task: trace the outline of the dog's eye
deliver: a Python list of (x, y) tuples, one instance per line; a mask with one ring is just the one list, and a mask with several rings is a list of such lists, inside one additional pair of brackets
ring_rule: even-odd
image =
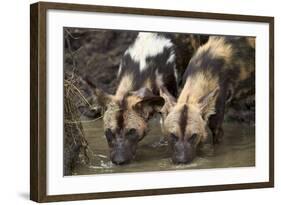
[(135, 128), (131, 128), (126, 134), (126, 137), (130, 140), (134, 140), (138, 139), (138, 134), (136, 129)]
[(169, 135), (169, 139), (174, 142), (175, 142), (179, 139), (178, 138), (175, 134), (171, 133)]
[(137, 132), (138, 131), (134, 128), (133, 128), (129, 130), (126, 135), (135, 135)]
[(112, 141), (114, 137), (114, 133), (109, 129), (106, 129), (105, 134), (106, 138), (108, 141), (108, 142)]
[(195, 144), (197, 141), (198, 134), (194, 133), (195, 134), (192, 134), (190, 138), (189, 137), (188, 141), (190, 144)]

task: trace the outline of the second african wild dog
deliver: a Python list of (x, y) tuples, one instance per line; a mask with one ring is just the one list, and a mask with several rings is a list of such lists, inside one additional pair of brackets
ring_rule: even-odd
[(154, 113), (158, 112), (165, 102), (163, 98), (159, 96), (159, 89), (156, 80), (156, 76), (161, 76), (161, 83), (167, 87), (172, 95), (176, 97), (177, 91), (177, 79), (175, 64), (175, 57), (174, 46), (170, 39), (161, 34), (145, 32), (140, 32), (132, 45), (126, 51), (121, 61), (118, 73), (119, 83), (116, 93), (112, 96), (99, 89), (94, 89), (99, 103), (106, 108), (103, 119), (105, 135), (110, 149), (110, 158), (113, 163), (120, 165), (130, 162), (135, 156), (138, 142), (145, 136), (148, 129), (148, 121)]
[(170, 103), (166, 103), (166, 112), (169, 113), (164, 122), (164, 129), (167, 136), (169, 144), (172, 149), (172, 161), (175, 163), (186, 163), (191, 162), (196, 155), (196, 151), (198, 144), (206, 139), (208, 134), (207, 125), (213, 134), (213, 143), (217, 143), (221, 141), (223, 134), (222, 124), (224, 119), (225, 107), (228, 101), (240, 96), (247, 95), (254, 90), (255, 62), (255, 39), (248, 37), (216, 37), (214, 36), (209, 38), (208, 42), (204, 45), (200, 47), (190, 61), (184, 75), (185, 83), (182, 91), (177, 100), (171, 96), (165, 87), (161, 87), (161, 95)]

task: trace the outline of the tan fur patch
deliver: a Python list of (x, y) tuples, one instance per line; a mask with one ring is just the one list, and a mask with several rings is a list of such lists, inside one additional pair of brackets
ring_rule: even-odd
[(252, 48), (255, 48), (255, 37), (248, 37), (247, 40), (249, 44)]
[[(123, 115), (124, 125), (123, 129), (128, 130), (132, 129), (132, 128), (136, 129), (139, 135), (142, 137), (147, 129), (147, 124), (143, 118), (135, 111), (133, 109), (131, 104), (130, 106), (128, 106), (126, 110), (123, 110)], [(110, 129), (114, 131), (118, 128), (117, 120), (117, 115), (119, 114), (120, 108), (117, 102), (111, 102), (108, 108), (104, 114), (103, 120), (104, 122), (104, 129)], [(135, 100), (131, 98), (131, 103), (132, 105), (135, 101)]]
[(137, 103), (141, 101), (141, 100), (138, 96), (132, 95), (130, 96), (129, 96), (126, 98), (127, 106), (129, 109), (133, 108), (133, 106), (137, 104)]
[(240, 67), (240, 69), (239, 80), (242, 81), (246, 79), (250, 76), (250, 74), (247, 70), (246, 68), (242, 67)]
[(151, 90), (153, 89), (152, 82), (150, 78), (146, 79), (146, 81), (144, 83), (144, 87), (145, 87)]
[(188, 108), (188, 120), (186, 128), (186, 134), (189, 138), (190, 137), (194, 134), (197, 134), (199, 137), (199, 141), (197, 142), (203, 141), (207, 138), (208, 134), (206, 128), (206, 123), (201, 116), (201, 114), (199, 108), (195, 105), (189, 105)]
[(180, 138), (186, 137), (190, 137), (194, 134), (197, 134), (199, 137), (198, 142), (203, 141), (206, 139), (208, 134), (206, 128), (206, 122), (202, 119), (199, 108), (194, 105), (188, 105), (188, 115), (187, 113), (188, 118), (184, 120), (186, 120), (187, 121), (185, 129), (185, 137), (184, 135), (183, 137), (180, 128), (180, 124), (183, 123), (179, 121), (181, 120), (182, 109), (185, 104), (180, 104), (178, 103), (171, 111), (167, 117), (164, 122), (164, 132), (166, 135), (170, 133), (172, 133), (176, 136)]
[(212, 54), (214, 58), (223, 58), (227, 61), (229, 61), (231, 58), (233, 51), (232, 47), (230, 44), (226, 44), (225, 39), (226, 38), (222, 37), (211, 36), (206, 44), (200, 47), (199, 48), (196, 54), (197, 55), (201, 55), (199, 54), (206, 52), (208, 49), (210, 52), (210, 54)]
[(121, 80), (117, 89), (115, 96), (116, 99), (122, 99), (126, 93), (127, 93), (132, 90), (133, 86), (133, 79), (132, 75), (127, 75), (129, 74), (125, 75), (124, 75)]
[(124, 119), (125, 129), (129, 130), (133, 128), (136, 129), (139, 135), (139, 136), (143, 136), (145, 131), (147, 130), (147, 124), (144, 120), (144, 119), (139, 116), (136, 112), (132, 110), (129, 110), (124, 113)]
[(239, 74), (239, 78), (237, 80), (238, 82), (241, 81), (248, 79), (250, 77), (252, 72), (254, 72), (255, 68), (254, 64), (255, 64), (254, 60), (252, 59), (248, 59), (249, 63), (246, 62), (240, 59), (237, 59), (236, 62), (239, 66), (240, 69)]
[(183, 105), (184, 104), (176, 104), (172, 109), (170, 113), (168, 115), (164, 122), (164, 131), (166, 135), (170, 133), (172, 133), (177, 136), (179, 136), (181, 135), (180, 128), (180, 120), (181, 112)]
[(103, 120), (104, 122), (104, 129), (108, 129), (108, 128), (112, 130), (115, 130), (117, 127), (117, 123), (116, 116), (118, 112), (120, 109), (120, 108), (116, 103), (112, 101), (107, 107), (108, 107), (105, 113), (104, 114)]
[(188, 78), (180, 95), (178, 99), (178, 103), (182, 103), (195, 104), (200, 100), (200, 98), (204, 96), (212, 91), (217, 88), (218, 82), (218, 77), (213, 76), (208, 72), (198, 72), (193, 76), (189, 78)]
[[(215, 77), (208, 72), (199, 72), (192, 76), (193, 77), (188, 78), (175, 106), (171, 110), (166, 119), (164, 124), (166, 133), (172, 133), (180, 137), (191, 137), (193, 134), (197, 134), (199, 137), (197, 143), (206, 139), (208, 135), (206, 127), (207, 121), (202, 118), (202, 111), (200, 105), (200, 101), (202, 97), (206, 96), (211, 93), (218, 88), (218, 77)], [(180, 126), (181, 122), (180, 121), (180, 117), (182, 113), (182, 108), (185, 104), (188, 108), (187, 119), (185, 130), (185, 136), (181, 136)], [(210, 108), (210, 110), (212, 111), (213, 108)]]

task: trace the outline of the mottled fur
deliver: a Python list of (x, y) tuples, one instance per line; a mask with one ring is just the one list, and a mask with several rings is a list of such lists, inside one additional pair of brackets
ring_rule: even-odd
[(119, 83), (115, 95), (109, 95), (96, 89), (97, 97), (102, 99), (100, 103), (107, 107), (103, 117), (105, 134), (107, 137), (112, 161), (117, 164), (130, 161), (134, 157), (136, 149), (137, 142), (145, 136), (148, 126), (147, 124), (152, 115), (159, 111), (166, 101), (159, 96), (160, 90), (160, 84), (168, 88), (170, 93), (176, 97), (177, 91), (177, 83), (175, 73), (175, 60), (173, 44), (169, 39), (161, 35), (154, 33), (141, 32), (138, 36), (133, 44), (126, 51), (121, 61), (118, 73)]
[[(255, 69), (255, 59), (254, 38), (238, 37), (218, 37), (212, 36), (206, 44), (200, 47), (191, 60), (184, 75), (185, 84), (177, 101), (172, 103), (174, 106), (170, 108), (165, 108), (170, 111), (164, 122), (164, 127), (166, 135), (175, 137), (177, 141), (183, 141), (189, 149), (195, 149), (198, 143), (205, 140), (207, 136), (207, 126), (209, 126), (213, 134), (213, 139), (214, 143), (219, 143), (223, 134), (222, 125), (226, 103), (233, 99), (241, 96), (241, 90), (254, 90), (253, 84)], [(179, 157), (181, 162), (186, 162), (192, 158), (186, 157)], [(183, 110), (185, 106), (188, 111), (186, 119), (182, 118), (184, 114)], [(180, 127), (184, 120), (186, 125), (184, 133)], [(190, 138), (196, 138), (192, 140), (193, 146), (186, 142)], [(182, 149), (182, 152), (190, 153), (186, 150)], [(248, 87), (240, 86), (247, 83)], [(168, 96), (167, 92), (162, 95)]]

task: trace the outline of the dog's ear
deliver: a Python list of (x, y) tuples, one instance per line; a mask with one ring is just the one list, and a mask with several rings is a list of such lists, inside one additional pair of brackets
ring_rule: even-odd
[(162, 96), (154, 95), (149, 89), (145, 88), (142, 88), (138, 90), (130, 93), (130, 95), (128, 98), (128, 99), (130, 102), (132, 108), (136, 111), (141, 114), (146, 118), (149, 118), (153, 112), (154, 113), (156, 111), (161, 109), (165, 102), (164, 98), (160, 97)]
[(105, 106), (113, 100), (113, 96), (112, 95), (107, 93), (101, 89), (97, 88), (97, 86), (93, 83), (92, 82), (90, 79), (86, 78), (85, 80), (88, 84), (89, 85), (91, 86), (94, 96), (94, 98), (98, 104), (99, 105), (103, 107), (107, 107)]
[(106, 107), (108, 103), (109, 103), (113, 100), (113, 96), (98, 88), (95, 88), (94, 87), (93, 92), (98, 104), (103, 107)]
[(216, 88), (204, 96), (200, 99), (198, 104), (199, 104), (200, 111), (204, 120), (207, 120), (211, 114), (212, 115), (215, 114), (215, 110), (216, 100), (219, 94), (219, 87), (216, 87)]
[(176, 104), (176, 98), (172, 95), (170, 93), (166, 87), (162, 86), (160, 88), (160, 95), (165, 101), (164, 106), (161, 106), (163, 107), (159, 110), (162, 114), (163, 113), (167, 115), (170, 111), (172, 107)]

